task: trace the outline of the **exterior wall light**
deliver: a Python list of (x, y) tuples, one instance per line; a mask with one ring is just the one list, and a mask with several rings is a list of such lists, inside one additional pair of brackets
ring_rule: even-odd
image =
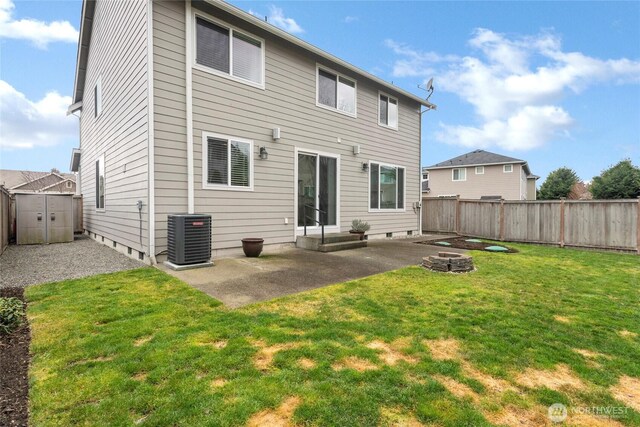
[(264, 147), (260, 147), (259, 155), (261, 160), (267, 160), (268, 158), (268, 153), (266, 147), (262, 146)]
[(363, 162), (362, 165), (362, 170), (363, 172), (367, 172), (369, 169), (369, 164), (367, 162)]
[(277, 142), (281, 137), (281, 132), (280, 128), (273, 128), (272, 132), (272, 136), (273, 140)]

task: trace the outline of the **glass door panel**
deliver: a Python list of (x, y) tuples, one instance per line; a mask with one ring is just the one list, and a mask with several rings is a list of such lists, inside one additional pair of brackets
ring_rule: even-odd
[[(314, 154), (306, 154), (298, 153), (298, 174), (297, 178), (298, 192), (298, 213), (297, 225), (301, 227), (305, 225), (314, 226), (320, 225), (314, 219), (323, 221), (326, 226), (337, 226), (337, 158), (322, 156)], [(319, 209), (325, 213), (320, 214), (316, 209)], [(305, 216), (305, 205), (307, 207)]]
[(325, 213), (320, 215), (322, 215), (322, 219), (325, 225), (336, 225), (337, 209), (337, 162), (336, 158), (319, 156), (320, 160), (319, 187), (319, 209)]
[[(316, 226), (315, 221), (305, 217), (305, 205), (316, 207), (316, 185), (317, 175), (316, 171), (317, 163), (317, 156), (305, 154), (298, 154), (298, 226), (304, 226), (306, 221), (306, 226)], [(306, 209), (308, 217), (315, 218), (316, 212), (312, 209)]]

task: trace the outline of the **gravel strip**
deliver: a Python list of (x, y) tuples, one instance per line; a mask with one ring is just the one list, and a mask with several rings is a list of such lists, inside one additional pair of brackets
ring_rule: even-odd
[(94, 241), (85, 235), (79, 235), (73, 243), (65, 243), (46, 245), (10, 245), (0, 257), (0, 288), (7, 287), (23, 287), (29, 285), (86, 277), (98, 274), (109, 273), (143, 267), (144, 263), (132, 259), (100, 243)]

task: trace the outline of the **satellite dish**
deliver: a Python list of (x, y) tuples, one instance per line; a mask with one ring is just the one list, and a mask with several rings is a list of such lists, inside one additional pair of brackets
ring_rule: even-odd
[(426, 85), (426, 89), (427, 91), (431, 91), (433, 88), (433, 78), (429, 79), (429, 80)]

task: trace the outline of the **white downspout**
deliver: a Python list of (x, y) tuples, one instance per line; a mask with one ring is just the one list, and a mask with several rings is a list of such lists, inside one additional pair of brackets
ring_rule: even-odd
[(147, 94), (148, 146), (148, 244), (149, 258), (152, 265), (156, 265), (155, 250), (155, 156), (154, 117), (154, 95), (153, 72), (153, 0), (147, 0)]
[(422, 197), (422, 142), (422, 118), (421, 105), (418, 109), (419, 125), (419, 180), (418, 178), (419, 190), (418, 194), (419, 196), (419, 201), (418, 216), (419, 214), (418, 224), (419, 226), (418, 235), (423, 235), (422, 213), (423, 209), (422, 202), (423, 204)]
[(188, 213), (191, 214), (195, 213), (194, 186), (194, 165), (193, 142), (193, 118), (192, 95), (192, 76), (193, 48), (192, 21), (191, 0), (187, 0), (185, 3), (186, 43), (185, 67), (186, 77), (186, 119), (187, 149), (187, 177), (188, 181), (187, 185), (188, 197)]

